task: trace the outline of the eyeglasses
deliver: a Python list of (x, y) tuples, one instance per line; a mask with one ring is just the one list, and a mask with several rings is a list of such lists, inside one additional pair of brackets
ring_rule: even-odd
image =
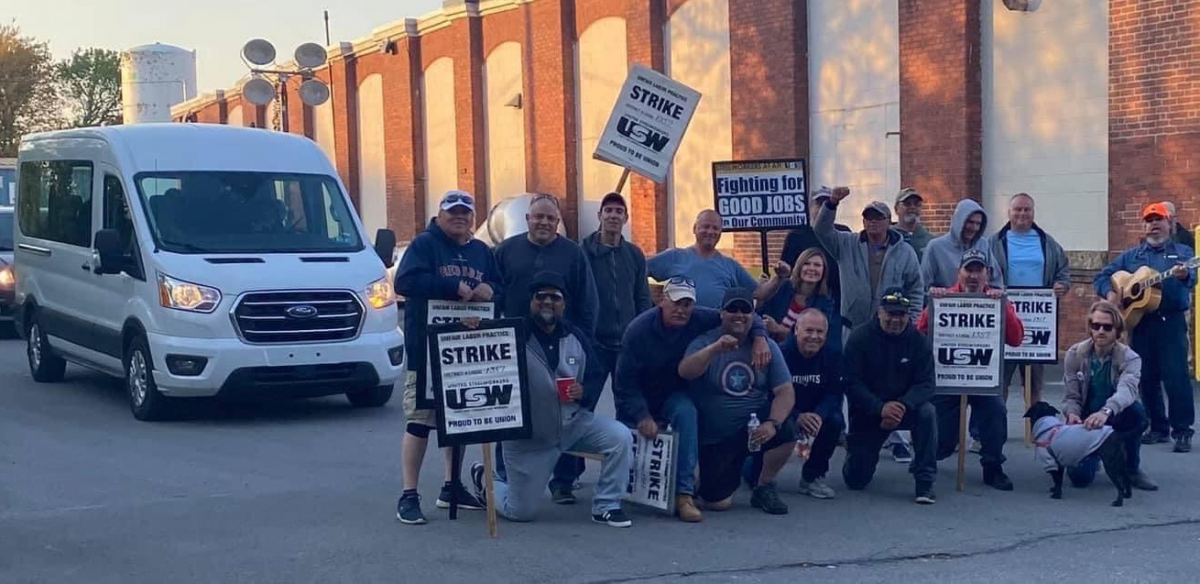
[(556, 302), (561, 302), (564, 298), (561, 293), (553, 292), (540, 292), (535, 294), (534, 298), (539, 302), (545, 302), (549, 301)]
[(734, 301), (722, 308), (726, 312), (740, 314), (748, 314), (753, 312), (753, 307), (749, 304), (743, 301)]
[(453, 193), (444, 197), (442, 202), (443, 204), (462, 203), (473, 206), (474, 202), (473, 197), (464, 193)]
[(684, 276), (674, 276), (667, 280), (667, 284), (682, 285), (686, 285), (694, 288), (696, 284), (694, 280), (688, 277)]
[(1098, 331), (1102, 330), (1106, 332), (1110, 332), (1114, 330), (1115, 325), (1106, 323), (1089, 322), (1090, 329), (1094, 331)]
[(882, 297), (881, 301), (885, 304), (898, 304), (906, 308), (910, 307), (911, 304), (907, 297), (897, 294), (890, 294)]

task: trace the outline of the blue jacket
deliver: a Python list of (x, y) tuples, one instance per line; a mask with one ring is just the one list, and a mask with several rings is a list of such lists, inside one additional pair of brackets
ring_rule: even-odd
[(794, 336), (790, 336), (780, 347), (792, 378), (795, 400), (793, 414), (814, 412), (824, 420), (841, 413), (844, 391), (840, 349), (841, 345), (832, 345), (828, 342), (814, 357), (806, 357), (801, 354)]
[[(810, 298), (810, 307), (815, 308), (824, 313), (829, 324), (826, 346), (842, 347), (842, 331), (841, 318), (834, 300), (828, 296), (818, 296)], [(795, 294), (795, 290), (790, 280), (783, 283), (772, 298), (759, 306), (758, 313), (762, 315), (769, 316), (781, 323), (787, 315), (792, 300)]]
[[(686, 390), (688, 384), (678, 375), (678, 367), (690, 343), (699, 336), (721, 325), (720, 311), (696, 305), (689, 321), (685, 326), (675, 329), (667, 328), (663, 322), (660, 307), (653, 307), (633, 319), (624, 334), (613, 380), (613, 392), (618, 419), (628, 424), (636, 424), (648, 415), (661, 416), (666, 399), (677, 390)], [(766, 332), (759, 317), (755, 317), (750, 332), (751, 336), (765, 336)]]
[[(1140, 245), (1125, 251), (1093, 278), (1093, 286), (1098, 296), (1105, 297), (1112, 289), (1110, 277), (1118, 271), (1133, 272), (1146, 265), (1160, 272), (1165, 271), (1178, 264), (1189, 261), (1194, 255), (1193, 250), (1188, 246), (1168, 240), (1163, 246), (1156, 248), (1143, 241)], [(1191, 270), (1187, 281), (1183, 282), (1175, 278), (1166, 278), (1162, 284), (1162, 299), (1156, 313), (1164, 316), (1186, 312), (1190, 305), (1189, 290), (1195, 287), (1197, 280), (1196, 270)]]
[(464, 280), (471, 288), (483, 283), (489, 284), (497, 297), (501, 292), (498, 270), (490, 249), (481, 241), (474, 239), (460, 246), (435, 224), (431, 223), (429, 227), (415, 238), (404, 255), (396, 275), (395, 290), (406, 299), (404, 314), (404, 330), (406, 342), (407, 370), (424, 373), (426, 361), (427, 300), (459, 300), (458, 290), (459, 282)]

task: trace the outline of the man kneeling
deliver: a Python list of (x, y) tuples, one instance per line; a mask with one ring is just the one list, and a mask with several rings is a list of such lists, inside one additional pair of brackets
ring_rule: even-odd
[[(679, 366), (679, 376), (691, 382), (690, 390), (697, 409), (699, 422), (699, 496), (715, 511), (727, 510), (732, 504), (732, 496), (739, 486), (742, 465), (748, 456), (763, 456), (762, 468), (750, 504), (771, 514), (786, 514), (788, 509), (776, 492), (775, 481), (777, 474), (787, 462), (797, 435), (796, 425), (790, 416), (795, 399), (788, 369), (778, 346), (772, 340), (766, 339), (773, 357), (764, 370), (756, 370), (752, 365), (752, 344), (749, 334), (753, 313), (753, 295), (749, 289), (735, 288), (727, 291), (721, 305), (722, 325), (692, 342)], [(747, 424), (755, 417), (761, 422), (751, 434)]]
[[(621, 509), (621, 500), (628, 484), (632, 459), (632, 439), (630, 430), (615, 420), (601, 418), (581, 406), (598, 396), (585, 396), (583, 387), (599, 387), (603, 385), (581, 383), (588, 371), (589, 345), (583, 332), (563, 321), (566, 285), (560, 274), (542, 271), (534, 276), (530, 289), (530, 333), (526, 349), (533, 435), (530, 439), (502, 442), (507, 479), (495, 482), (495, 504), (499, 514), (512, 521), (531, 521), (560, 455), (566, 451), (605, 455), (593, 497), (592, 521), (615, 527), (630, 527), (631, 522)], [(477, 462), (472, 465), (471, 476), (477, 495), (483, 500), (484, 466)], [(557, 391), (557, 379), (575, 379), (563, 401)]]

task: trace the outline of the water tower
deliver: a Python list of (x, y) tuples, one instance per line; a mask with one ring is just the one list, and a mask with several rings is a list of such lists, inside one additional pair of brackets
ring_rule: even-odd
[(135, 47), (122, 52), (121, 59), (123, 122), (127, 124), (150, 122), (171, 122), (171, 106), (196, 97), (196, 52), (165, 44), (156, 43)]

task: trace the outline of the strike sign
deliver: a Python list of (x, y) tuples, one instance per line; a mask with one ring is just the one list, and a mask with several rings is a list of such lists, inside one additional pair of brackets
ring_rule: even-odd
[(1053, 288), (1037, 289), (1019, 289), (1009, 288), (1006, 292), (1007, 297), (1024, 326), (1025, 335), (1020, 347), (1005, 347), (1005, 361), (1026, 364), (1052, 364), (1057, 362), (1058, 300)]
[(629, 169), (659, 183), (664, 183), (671, 163), (701, 97), (698, 92), (642, 65), (634, 65), (631, 69), (594, 152), (594, 157)]
[[(427, 301), (427, 325), (437, 325), (458, 322), (466, 318), (479, 318), (483, 320), (488, 320), (494, 318), (495, 312), (495, 305), (491, 302), (467, 302), (431, 299)], [(425, 370), (421, 374), (425, 375), (425, 380), (420, 380), (417, 387), (425, 389), (417, 393), (417, 404), (420, 409), (434, 409), (435, 401), (432, 382), (428, 381), (433, 379), (432, 366), (430, 361), (433, 351), (427, 347), (427, 362)]]
[(967, 395), (1002, 395), (1003, 350), (1003, 301), (980, 295), (953, 295), (931, 299), (931, 321), (930, 336), (935, 364), (936, 394)]
[(660, 432), (654, 439), (648, 439), (642, 436), (635, 430), (631, 430), (633, 437), (633, 464), (630, 470), (630, 480), (624, 500), (656, 509), (667, 514), (674, 514), (675, 484), (676, 473), (675, 464), (677, 449), (677, 435), (674, 431)]

